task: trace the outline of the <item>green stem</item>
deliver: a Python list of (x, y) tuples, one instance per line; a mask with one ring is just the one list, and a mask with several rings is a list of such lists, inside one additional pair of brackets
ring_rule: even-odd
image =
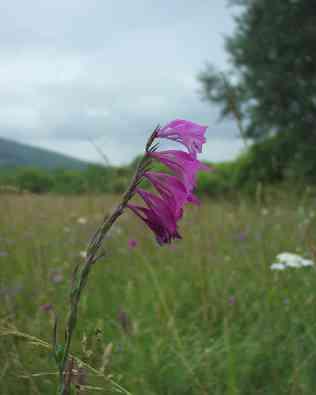
[[(62, 359), (60, 360), (56, 357), (57, 364), (59, 369), (59, 386), (58, 395), (70, 395), (71, 377), (70, 377), (72, 369), (68, 367), (68, 363), (71, 343), (77, 322), (79, 304), (81, 295), (87, 283), (89, 274), (93, 265), (100, 257), (98, 253), (102, 245), (103, 239), (114, 223), (122, 214), (128, 202), (133, 196), (135, 189), (141, 180), (144, 173), (150, 162), (147, 152), (154, 139), (155, 131), (153, 132), (146, 146), (146, 152), (144, 156), (140, 161), (138, 165), (133, 178), (129, 187), (123, 196), (121, 202), (109, 217), (105, 217), (102, 224), (97, 230), (90, 241), (87, 250), (87, 256), (85, 262), (76, 266), (73, 275), (73, 283), (70, 295), (70, 304), (65, 333), (65, 340)], [(55, 354), (56, 352), (56, 338), (55, 341)]]

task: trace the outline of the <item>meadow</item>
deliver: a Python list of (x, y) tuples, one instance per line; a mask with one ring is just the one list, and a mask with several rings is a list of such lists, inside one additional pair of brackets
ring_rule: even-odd
[[(76, 362), (78, 386), (74, 393), (83, 394), (87, 393), (149, 395), (247, 395), (316, 394), (316, 284), (315, 267), (297, 268), (275, 271), (270, 268), (277, 254), (286, 251), (296, 253), (316, 261), (316, 217), (315, 194), (307, 189), (296, 195), (275, 190), (251, 200), (244, 197), (232, 199), (202, 199), (201, 207), (188, 207), (181, 223), (182, 240), (166, 247), (158, 247), (153, 236), (133, 214), (127, 212), (118, 220), (104, 244), (105, 257), (94, 266), (80, 305), (79, 321), (72, 349), (73, 354), (80, 360)], [(58, 377), (51, 351), (53, 315), (59, 316), (58, 337), (63, 338), (63, 325), (68, 303), (69, 285), (72, 268), (82, 258), (88, 240), (105, 213), (117, 202), (117, 196), (40, 196), (26, 195), (0, 195), (0, 395), (55, 394)], [(129, 239), (137, 242), (129, 246)]]

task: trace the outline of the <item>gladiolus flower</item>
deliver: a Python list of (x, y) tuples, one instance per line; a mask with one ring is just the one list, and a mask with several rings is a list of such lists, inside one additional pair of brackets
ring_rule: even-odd
[[(199, 200), (191, 193), (196, 185), (196, 176), (198, 171), (210, 169), (196, 158), (197, 152), (201, 152), (203, 143), (205, 143), (205, 139), (204, 134), (207, 128), (188, 121), (180, 120), (175, 120), (166, 125), (165, 127), (156, 129), (152, 135), (146, 147), (147, 157), (150, 159), (154, 159), (165, 165), (173, 174), (169, 174), (149, 171), (144, 170), (142, 177), (147, 178), (160, 195), (158, 196), (137, 187), (134, 191), (142, 197), (146, 205), (145, 207), (131, 205), (127, 205), (137, 216), (141, 218), (154, 233), (159, 244), (170, 243), (172, 239), (181, 238), (177, 229), (177, 222), (182, 217), (184, 205), (188, 203), (199, 204)], [(179, 142), (188, 147), (189, 153), (178, 150), (168, 150), (159, 152), (155, 151), (157, 145), (151, 146), (156, 138), (165, 138)]]
[(166, 125), (162, 128), (158, 130), (157, 137), (160, 138), (166, 138), (181, 143), (186, 146), (189, 152), (195, 157), (197, 153), (202, 153), (202, 146), (206, 141), (204, 135), (206, 131), (207, 127), (206, 126), (202, 126), (192, 122), (178, 119), (171, 122)]

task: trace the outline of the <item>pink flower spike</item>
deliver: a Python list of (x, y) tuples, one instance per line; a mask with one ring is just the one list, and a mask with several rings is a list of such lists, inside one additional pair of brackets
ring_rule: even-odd
[(177, 119), (169, 123), (162, 128), (158, 130), (157, 137), (160, 138), (164, 138), (179, 142), (186, 146), (189, 152), (196, 157), (197, 153), (202, 153), (202, 146), (206, 141), (204, 135), (208, 126), (203, 126), (189, 121)]
[(196, 185), (196, 175), (199, 170), (207, 171), (211, 170), (205, 165), (198, 160), (191, 154), (182, 151), (176, 150), (168, 150), (166, 151), (156, 152), (152, 152), (148, 155), (159, 161), (168, 167), (183, 183), (188, 191), (191, 192)]

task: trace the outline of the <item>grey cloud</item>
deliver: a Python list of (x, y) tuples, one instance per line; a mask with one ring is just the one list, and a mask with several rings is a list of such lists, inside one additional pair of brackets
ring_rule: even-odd
[[(174, 31), (189, 23), (193, 27), (201, 28), (205, 25), (209, 32), (212, 25), (220, 24), (225, 32), (225, 25), (230, 25), (225, 17), (227, 12), (223, 4), (223, 0), (208, 2), (201, 0), (183, 2), (179, 0), (175, 0), (171, 2), (163, 1), (137, 0), (130, 2), (123, 0), (92, 0), (88, 2), (76, 0), (56, 0), (52, 2), (46, 2), (35, 0), (30, 0), (24, 3), (19, 0), (3, 1), (0, 6), (1, 24), (0, 45), (11, 49), (20, 48), (26, 45), (35, 48), (63, 48), (69, 50), (84, 49), (90, 51), (121, 43), (133, 32), (139, 32), (142, 36), (145, 32), (157, 30), (161, 35), (166, 30), (170, 32)], [(195, 35), (195, 29), (191, 29), (191, 35)]]
[(0, 67), (0, 135), (62, 151), (67, 148), (68, 153), (90, 159), (97, 156), (90, 147), (89, 138), (106, 147), (113, 162), (127, 161), (141, 151), (147, 134), (159, 123), (164, 123), (175, 118), (184, 118), (209, 125), (208, 137), (215, 141), (218, 137), (228, 140), (237, 134), (235, 125), (231, 122), (217, 124), (218, 110), (200, 101), (196, 76), (207, 59), (222, 67), (227, 64), (223, 48), (222, 34), (232, 31), (233, 22), (222, 0), (207, 2), (200, 0), (184, 2), (177, 0), (172, 2), (143, 0), (128, 2), (121, 0), (93, 0), (86, 2), (75, 0), (44, 2), (33, 0), (24, 3), (19, 0), (6, 0), (0, 4), (0, 45), (2, 52)]

